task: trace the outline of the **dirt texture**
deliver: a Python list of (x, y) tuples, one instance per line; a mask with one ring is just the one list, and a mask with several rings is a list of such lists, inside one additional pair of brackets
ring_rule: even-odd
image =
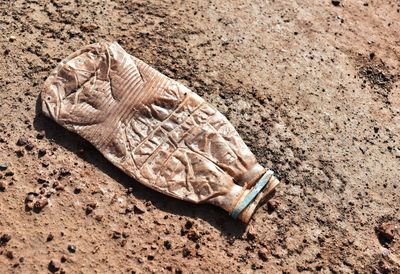
[[(200, 273), (204, 272), (263, 273), (400, 273), (400, 2), (388, 0), (296, 1), (122, 1), (41, 0), (3, 1), (0, 7), (0, 273)], [(209, 205), (194, 205), (162, 195), (139, 184), (112, 165), (89, 143), (43, 116), (38, 98), (44, 81), (55, 66), (65, 57), (85, 45), (101, 41), (116, 41), (129, 53), (141, 59), (168, 76), (183, 83), (219, 109), (231, 121), (261, 164), (274, 170), (281, 183), (274, 198), (257, 211), (249, 225), (245, 226), (229, 217), (223, 210)]]

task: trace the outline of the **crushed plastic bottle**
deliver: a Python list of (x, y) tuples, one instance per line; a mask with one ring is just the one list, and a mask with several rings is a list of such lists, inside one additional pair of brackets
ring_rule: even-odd
[(279, 182), (270, 171), (261, 166), (226, 117), (200, 97), (183, 85), (165, 76), (140, 60), (130, 55), (119, 44), (106, 42), (89, 45), (72, 54), (61, 62), (51, 73), (45, 83), (41, 96), (43, 112), (59, 124), (83, 137), (90, 142), (113, 164), (141, 183), (164, 194), (193, 203), (210, 203), (223, 208), (233, 216), (247, 223), (262, 199), (272, 192)]

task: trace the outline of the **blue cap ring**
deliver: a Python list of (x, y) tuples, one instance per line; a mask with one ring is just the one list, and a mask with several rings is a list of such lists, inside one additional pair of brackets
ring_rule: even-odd
[(258, 181), (247, 196), (238, 204), (236, 206), (230, 214), (235, 220), (239, 215), (255, 198), (258, 194), (268, 183), (270, 179), (274, 173), (272, 170), (268, 170)]

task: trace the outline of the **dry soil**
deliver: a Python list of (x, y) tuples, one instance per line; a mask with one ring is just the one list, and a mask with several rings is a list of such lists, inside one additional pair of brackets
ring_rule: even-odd
[[(400, 273), (400, 2), (391, 0), (320, 0), (266, 1), (256, 0), (164, 1), (2, 0), (0, 7), (0, 273), (148, 273), (199, 273), (203, 272), (260, 273)], [(282, 182), (274, 198), (257, 211), (248, 227), (233, 220), (222, 210), (208, 205), (193, 205), (164, 196), (142, 186), (111, 165), (87, 142), (41, 115), (38, 98), (43, 82), (58, 62), (85, 44), (116, 40), (129, 52), (171, 77), (180, 81), (212, 103), (229, 118), (262, 164), (273, 169)]]

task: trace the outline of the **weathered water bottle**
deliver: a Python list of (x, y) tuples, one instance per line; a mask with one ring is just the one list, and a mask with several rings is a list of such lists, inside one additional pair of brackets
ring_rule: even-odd
[(261, 200), (271, 192), (279, 182), (270, 171), (261, 166), (228, 120), (217, 110), (183, 85), (165, 76), (138, 59), (130, 55), (116, 43), (97, 43), (85, 47), (66, 58), (53, 70), (45, 83), (41, 96), (43, 112), (62, 126), (78, 134), (90, 142), (113, 164), (141, 183), (160, 192), (176, 198), (194, 203), (209, 203), (222, 207), (234, 217), (247, 223)]

